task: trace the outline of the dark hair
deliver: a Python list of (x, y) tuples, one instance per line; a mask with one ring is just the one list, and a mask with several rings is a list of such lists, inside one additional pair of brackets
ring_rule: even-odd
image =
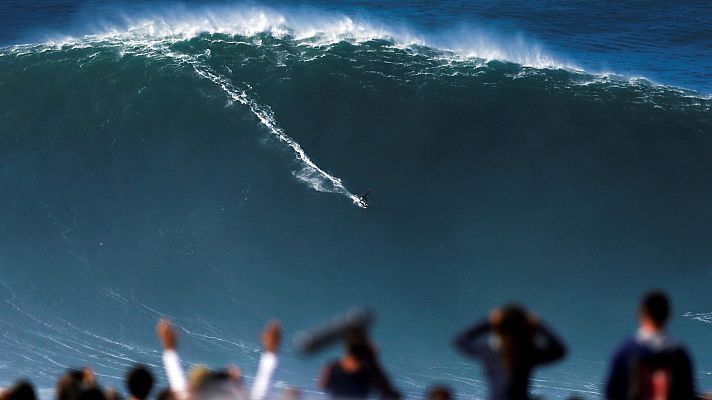
[(58, 400), (77, 400), (82, 389), (82, 373), (78, 370), (70, 370), (57, 381), (55, 393), (55, 398)]
[(442, 385), (437, 385), (429, 388), (426, 395), (426, 400), (450, 400), (453, 398), (452, 393), (449, 387)]
[(9, 391), (5, 393), (4, 400), (35, 400), (36, 398), (35, 392), (34, 388), (30, 382), (22, 380), (16, 383)]
[(534, 330), (532, 325), (529, 321), (527, 313), (524, 308), (518, 305), (508, 305), (503, 308), (501, 321), (493, 328), (502, 341), (502, 355), (504, 364), (507, 370), (512, 374), (527, 368), (526, 363), (531, 362), (531, 354), (534, 349)]
[(103, 391), (99, 388), (93, 387), (91, 388), (87, 388), (83, 390), (79, 393), (78, 400), (106, 400)]
[(669, 318), (670, 310), (670, 304), (667, 295), (661, 291), (651, 291), (644, 296), (639, 309), (652, 320), (657, 327), (663, 327)]
[(134, 397), (141, 399), (147, 398), (153, 386), (153, 377), (146, 367), (142, 365), (139, 365), (132, 368), (127, 375), (126, 382), (129, 393)]
[(362, 362), (369, 363), (373, 362), (375, 357), (372, 346), (367, 335), (363, 329), (355, 329), (347, 334), (345, 342), (346, 342), (346, 349), (347, 353)]

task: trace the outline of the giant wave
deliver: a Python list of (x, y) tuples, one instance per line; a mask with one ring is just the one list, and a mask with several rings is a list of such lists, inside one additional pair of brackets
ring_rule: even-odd
[[(285, 58), (270, 67), (281, 67), (288, 57), (294, 62), (307, 62), (339, 53), (335, 49), (346, 45), (353, 46), (352, 61), (366, 68), (373, 64), (373, 72), (408, 82), (410, 77), (421, 75), (437, 77), (475, 76), (502, 70), (505, 77), (513, 79), (532, 78), (543, 80), (550, 87), (571, 89), (575, 94), (605, 98), (623, 89), (625, 97), (663, 107), (678, 107), (691, 106), (709, 110), (709, 98), (688, 90), (656, 84), (643, 78), (629, 78), (609, 73), (589, 74), (572, 64), (560, 61), (543, 51), (540, 44), (525, 40), (520, 36), (508, 39), (499, 39), (482, 31), (461, 33), (457, 39), (436, 40), (412, 33), (406, 28), (386, 29), (385, 24), (347, 16), (312, 12), (296, 12), (285, 14), (269, 8), (213, 7), (196, 10), (179, 9), (135, 17), (124, 15), (120, 24), (102, 26), (97, 32), (78, 37), (58, 37), (38, 45), (16, 45), (0, 50), (0, 55), (17, 59), (32, 53), (62, 52), (82, 65), (103, 52), (117, 52), (122, 56), (128, 54), (157, 58), (163, 57), (191, 67), (197, 76), (207, 79), (222, 89), (230, 100), (246, 105), (268, 131), (291, 149), (302, 166), (293, 174), (317, 191), (342, 194), (361, 207), (360, 199), (348, 190), (338, 178), (317, 165), (297, 142), (282, 129), (269, 105), (261, 103), (248, 82), (233, 81), (215, 70), (222, 69), (232, 72), (234, 59), (224, 65), (210, 65), (212, 52), (241, 51), (243, 46), (258, 50), (260, 57)], [(71, 51), (91, 48), (91, 53)]]

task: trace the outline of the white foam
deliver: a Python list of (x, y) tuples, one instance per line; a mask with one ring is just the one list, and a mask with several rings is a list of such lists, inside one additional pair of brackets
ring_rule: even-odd
[[(279, 38), (289, 38), (304, 46), (327, 46), (341, 42), (361, 43), (376, 40), (388, 40), (396, 48), (413, 50), (413, 54), (418, 54), (417, 46), (424, 46), (442, 54), (432, 56), (451, 58), (454, 62), (475, 60), (512, 62), (525, 67), (540, 69), (560, 69), (595, 77), (590, 83), (597, 83), (598, 77), (605, 79), (612, 76), (621, 77), (632, 85), (643, 81), (658, 86), (647, 78), (627, 77), (603, 71), (585, 70), (576, 64), (553, 53), (538, 41), (520, 32), (508, 32), (470, 25), (464, 25), (437, 32), (418, 32), (404, 25), (369, 17), (349, 15), (303, 8), (279, 9), (262, 6), (226, 5), (212, 5), (203, 7), (172, 5), (144, 10), (140, 13), (127, 14), (117, 19), (115, 15), (121, 12), (112, 12), (114, 22), (97, 23), (97, 18), (92, 18), (90, 25), (95, 28), (82, 36), (65, 36), (57, 35), (46, 38), (43, 49), (90, 46), (97, 42), (120, 44), (127, 46), (154, 46), (192, 39), (202, 34), (224, 34), (230, 36), (254, 37), (261, 34), (267, 34)], [(9, 53), (24, 54), (37, 51), (36, 45), (25, 44), (0, 49), (0, 57)], [(680, 90), (688, 96), (710, 101), (712, 94), (699, 94), (690, 90), (663, 85), (658, 85)]]
[(712, 312), (706, 313), (699, 313), (687, 312), (682, 316), (701, 322), (709, 324), (712, 324)]
[(291, 149), (295, 157), (300, 164), (300, 170), (293, 172), (297, 178), (306, 183), (312, 188), (320, 192), (334, 193), (342, 195), (350, 199), (357, 207), (366, 208), (361, 200), (344, 186), (341, 179), (327, 172), (317, 165), (306, 153), (299, 143), (289, 136), (279, 125), (271, 109), (268, 105), (258, 103), (252, 95), (248, 94), (249, 89), (238, 87), (224, 77), (214, 72), (195, 58), (185, 54), (176, 53), (165, 49), (165, 55), (190, 65), (198, 75), (212, 82), (218, 86), (234, 101), (248, 107), (272, 136), (285, 144)]
[(457, 58), (512, 62), (522, 66), (541, 69), (564, 69), (574, 71), (582, 70), (577, 65), (554, 56), (546, 50), (543, 44), (525, 36), (521, 33), (506, 34), (476, 27), (468, 26), (452, 31), (439, 33), (435, 35), (437, 39), (431, 41), (430, 45), (439, 49), (445, 49), (455, 54)]
[[(292, 174), (316, 191), (339, 194), (348, 198), (358, 207), (366, 208), (365, 204), (345, 187), (341, 179), (325, 171), (310, 158), (299, 143), (289, 136), (279, 125), (270, 107), (256, 101), (248, 85), (237, 86), (202, 63), (195, 57), (168, 49), (169, 44), (190, 39), (204, 33), (249, 36), (266, 33), (276, 37), (290, 36), (296, 40), (312, 40), (318, 45), (348, 40), (357, 42), (390, 37), (387, 31), (375, 28), (364, 22), (358, 22), (346, 16), (319, 18), (298, 14), (287, 17), (267, 8), (218, 7), (213, 9), (204, 9), (200, 12), (173, 11), (136, 18), (125, 17), (125, 27), (107, 26), (100, 32), (79, 38), (67, 37), (55, 38), (39, 47), (40, 52), (51, 49), (82, 48), (98, 43), (115, 46), (120, 55), (131, 53), (138, 55), (165, 57), (190, 65), (199, 76), (212, 82), (222, 89), (230, 99), (248, 107), (270, 134), (291, 149), (301, 168)], [(13, 46), (10, 51), (16, 54), (23, 51), (38, 50), (35, 46)]]
[(175, 9), (162, 9), (136, 16), (125, 15), (120, 23), (106, 24), (92, 33), (81, 37), (54, 36), (47, 43), (55, 46), (72, 45), (85, 41), (122, 41), (126, 43), (188, 40), (202, 34), (220, 34), (251, 37), (261, 34), (267, 34), (279, 38), (288, 37), (304, 45), (323, 46), (345, 41), (359, 43), (375, 40), (389, 40), (398, 48), (421, 46), (452, 52), (459, 58), (506, 61), (537, 68), (554, 68), (577, 69), (572, 63), (563, 62), (546, 51), (543, 45), (520, 34), (512, 35), (498, 33), (472, 27), (463, 28), (453, 32), (433, 32), (426, 35), (420, 34), (405, 26), (370, 18), (351, 16), (333, 12), (294, 10), (282, 11), (267, 7), (225, 6), (213, 6), (194, 9), (179, 7)]

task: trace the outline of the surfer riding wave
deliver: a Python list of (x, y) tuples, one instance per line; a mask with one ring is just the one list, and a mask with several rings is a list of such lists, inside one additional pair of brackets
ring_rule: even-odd
[(369, 201), (372, 196), (370, 187), (367, 191), (360, 196), (359, 197), (359, 201), (366, 209), (369, 205)]

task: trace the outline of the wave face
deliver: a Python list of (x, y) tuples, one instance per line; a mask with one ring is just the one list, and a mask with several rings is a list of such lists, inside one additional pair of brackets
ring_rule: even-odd
[[(574, 352), (566, 362), (537, 376), (533, 390), (556, 399), (577, 392), (597, 396), (612, 345), (632, 328), (636, 297), (648, 287), (663, 287), (673, 295), (677, 311), (673, 328), (697, 354), (709, 354), (709, 293), (712, 227), (712, 100), (695, 92), (636, 79), (582, 72), (534, 47), (483, 42), (468, 49), (442, 46), (402, 30), (386, 31), (358, 18), (307, 18), (258, 9), (231, 15), (225, 8), (189, 20), (167, 16), (129, 19), (123, 27), (40, 45), (7, 46), (0, 51), (0, 286), (4, 384), (20, 374), (35, 379), (48, 397), (54, 378), (64, 367), (93, 364), (104, 382), (118, 385), (127, 366), (141, 361), (161, 370), (152, 327), (159, 315), (170, 315), (183, 327), (182, 350), (188, 362), (240, 363), (248, 378), (259, 353), (253, 337), (268, 317), (279, 316), (290, 330), (305, 327), (354, 304), (370, 304), (380, 312), (375, 335), (387, 367), (406, 394), (417, 398), (432, 381), (448, 381), (464, 396), (484, 396), (485, 388), (477, 369), (455, 354), (448, 345), (451, 334), (498, 304), (516, 299), (532, 307), (561, 332)], [(300, 359), (287, 347), (280, 377), (285, 383), (310, 389), (322, 358)], [(368, 188), (373, 190), (372, 206), (363, 211), (358, 196)], [(701, 386), (712, 386), (709, 374), (698, 377)], [(700, 372), (712, 369), (700, 356)]]

